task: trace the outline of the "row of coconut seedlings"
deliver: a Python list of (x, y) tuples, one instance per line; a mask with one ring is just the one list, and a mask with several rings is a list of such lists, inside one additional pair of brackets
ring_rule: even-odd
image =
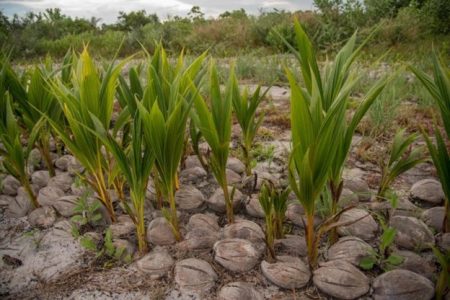
[[(190, 123), (191, 140), (200, 160), (214, 175), (224, 193), (228, 223), (234, 222), (232, 201), (234, 189), (229, 190), (225, 172), (231, 137), (232, 109), (242, 129), (241, 141), (247, 173), (251, 173), (251, 147), (257, 131), (263, 120), (263, 115), (255, 113), (263, 97), (259, 89), (251, 96), (240, 93), (237, 79), (231, 69), (224, 92), (220, 91), (219, 76), (212, 60), (207, 67), (206, 52), (187, 66), (182, 53), (175, 64), (171, 64), (164, 50), (160, 45), (152, 56), (147, 53), (147, 65), (130, 68), (128, 81), (119, 74), (130, 57), (117, 64), (111, 63), (102, 70), (96, 66), (86, 48), (78, 57), (69, 51), (60, 69), (55, 70), (49, 65), (35, 68), (20, 78), (8, 64), (6, 58), (2, 60), (0, 79), (2, 157), (5, 168), (23, 184), (35, 206), (39, 206), (29, 184), (25, 158), (33, 147), (38, 147), (44, 158), (48, 156), (48, 137), (53, 134), (80, 161), (86, 171), (80, 175), (95, 191), (114, 222), (116, 218), (108, 190), (110, 182), (117, 191), (124, 209), (136, 225), (140, 254), (149, 250), (145, 238), (144, 211), (145, 192), (149, 178), (153, 177), (159, 192), (168, 204), (168, 209), (160, 205), (178, 241), (182, 238), (179, 232), (174, 194), (178, 184), (177, 173), (187, 145), (187, 123)], [(337, 220), (345, 210), (338, 211), (337, 205), (343, 186), (342, 171), (351, 147), (352, 137), (360, 121), (394, 75), (385, 76), (377, 81), (358, 105), (355, 112), (349, 114), (351, 93), (361, 76), (351, 68), (366, 42), (356, 48), (356, 35), (352, 36), (337, 55), (335, 61), (326, 65), (324, 72), (320, 72), (312, 43), (299, 25), (295, 23), (297, 49), (287, 44), (300, 62), (303, 85), (297, 82), (291, 70), (285, 67), (291, 90), (291, 113), (292, 149), (288, 164), (290, 187), (304, 208), (306, 215), (306, 239), (310, 268), (316, 268), (319, 244), (323, 235), (329, 233), (330, 242), (335, 241)], [(379, 200), (389, 197), (389, 185), (398, 175), (424, 160), (423, 149), (407, 151), (418, 135), (404, 136), (402, 131), (394, 140), (390, 160), (384, 165)], [(450, 130), (449, 121), (449, 77), (445, 67), (435, 58), (434, 79), (420, 71), (412, 69), (437, 100), (448, 138)], [(442, 137), (436, 128), (437, 147), (424, 134), (448, 201), (449, 189), (449, 156)], [(317, 227), (313, 225), (317, 202), (327, 188), (331, 195), (332, 207), (329, 217)], [(210, 156), (204, 157), (197, 148), (201, 137), (207, 142), (211, 150)], [(111, 122), (116, 96), (120, 106), (119, 115), (115, 123)], [(272, 225), (273, 219), (268, 219), (267, 233), (281, 225)], [(282, 198), (266, 191), (269, 199)], [(24, 149), (22, 141), (23, 136), (29, 138)], [(54, 174), (51, 163), (47, 161), (50, 174)], [(129, 188), (129, 198), (124, 194)], [(272, 211), (267, 204), (266, 212)], [(448, 228), (446, 217), (444, 229)]]
[[(159, 205), (168, 220), (177, 240), (181, 240), (174, 196), (178, 183), (177, 173), (187, 145), (187, 134), (186, 125), (189, 121), (192, 140), (198, 141), (193, 149), (198, 149), (199, 138), (203, 137), (211, 148), (211, 155), (203, 165), (212, 171), (224, 191), (228, 222), (233, 223), (233, 209), (225, 171), (231, 137), (232, 106), (243, 129), (242, 146), (246, 155), (247, 172), (251, 173), (250, 148), (264, 115), (256, 116), (256, 110), (263, 97), (259, 89), (251, 96), (239, 92), (238, 82), (233, 72), (230, 74), (225, 93), (221, 93), (218, 74), (213, 61), (205, 65), (206, 53), (198, 57), (188, 66), (184, 61), (184, 55), (180, 55), (175, 65), (170, 63), (165, 51), (160, 45), (152, 57), (146, 52), (147, 62), (146, 70), (142, 65), (130, 69), (127, 81), (120, 73), (122, 68), (131, 58), (126, 59), (117, 64), (111, 63), (102, 70), (95, 65), (86, 48), (79, 56), (69, 51), (58, 71), (49, 64), (41, 68), (37, 66), (19, 76), (3, 57), (1, 65), (1, 97), (2, 117), (1, 132), (3, 167), (23, 184), (35, 208), (39, 204), (29, 182), (27, 159), (31, 150), (36, 146), (44, 157), (51, 176), (55, 175), (48, 145), (50, 135), (60, 141), (81, 163), (85, 171), (77, 175), (92, 187), (114, 223), (117, 218), (108, 189), (112, 186), (117, 192), (124, 210), (135, 222), (140, 254), (149, 251), (145, 238), (144, 209), (145, 194), (149, 179), (152, 175), (158, 192), (169, 203), (166, 209), (161, 201)], [(208, 93), (209, 106), (199, 90), (203, 87), (207, 76), (209, 84)], [(112, 122), (116, 96), (120, 106), (118, 119)], [(125, 194), (125, 190), (129, 190), (129, 198)]]

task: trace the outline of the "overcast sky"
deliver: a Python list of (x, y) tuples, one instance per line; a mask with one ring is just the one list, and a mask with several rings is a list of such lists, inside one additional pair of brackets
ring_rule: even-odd
[(74, 17), (80, 17), (89, 18), (93, 16), (101, 18), (101, 23), (110, 23), (115, 21), (119, 11), (129, 11), (145, 9), (149, 13), (157, 13), (160, 18), (164, 19), (169, 15), (186, 15), (189, 10), (194, 6), (198, 5), (207, 16), (216, 16), (225, 11), (243, 8), (248, 12), (256, 15), (260, 9), (271, 10), (275, 8), (293, 11), (298, 10), (309, 10), (313, 9), (312, 0), (221, 0), (223, 1), (215, 0), (0, 0), (0, 8), (6, 15), (11, 16), (16, 13), (22, 15), (29, 11), (39, 12), (49, 8), (59, 7), (64, 14)]

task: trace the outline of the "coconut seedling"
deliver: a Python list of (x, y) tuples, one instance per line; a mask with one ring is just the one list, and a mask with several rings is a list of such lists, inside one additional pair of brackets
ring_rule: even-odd
[(237, 80), (235, 77), (233, 90), (234, 94), (232, 100), (233, 108), (237, 120), (241, 128), (241, 137), (240, 142), (242, 150), (246, 173), (247, 177), (251, 175), (252, 163), (251, 149), (258, 130), (262, 123), (264, 116), (263, 112), (257, 116), (256, 113), (257, 109), (264, 98), (269, 89), (268, 87), (262, 94), (261, 89), (259, 85), (250, 97), (247, 89), (240, 93)]
[(291, 113), (292, 147), (289, 162), (289, 179), (291, 188), (304, 208), (306, 216), (306, 240), (309, 263), (312, 269), (317, 266), (318, 249), (321, 236), (325, 233), (339, 225), (336, 221), (342, 211), (331, 216), (317, 228), (314, 225), (314, 220), (316, 204), (328, 181), (333, 167), (336, 163), (338, 152), (342, 151), (342, 142), (348, 132), (344, 126), (346, 110), (348, 103), (348, 97), (350, 90), (355, 84), (352, 78), (342, 83), (341, 90), (334, 99), (332, 103), (325, 102), (323, 85), (314, 56), (311, 52), (312, 48), (304, 45), (310, 43), (300, 24), (296, 21), (295, 30), (299, 47), (297, 55), (301, 57), (303, 72), (309, 75), (304, 79), (306, 88), (302, 89), (297, 82), (293, 73), (286, 67), (286, 72), (291, 88)]
[(194, 99), (193, 93), (190, 87), (202, 66), (205, 54), (201, 55), (188, 67), (184, 67), (183, 54), (181, 54), (175, 67), (172, 67), (169, 63), (164, 49), (160, 46), (155, 53), (148, 68), (148, 83), (141, 102), (137, 102), (140, 118), (142, 118), (145, 140), (155, 159), (155, 165), (159, 178), (159, 186), (165, 199), (169, 204), (169, 211), (163, 210), (164, 215), (171, 225), (176, 240), (181, 240), (175, 201), (175, 193), (178, 182), (177, 173), (183, 153), (186, 130), (186, 125)]
[(194, 92), (196, 96), (195, 101), (196, 114), (193, 114), (194, 121), (206, 141), (211, 149), (211, 154), (209, 160), (209, 165), (218, 183), (223, 190), (226, 209), (227, 219), (229, 224), (234, 223), (233, 202), (233, 193), (229, 193), (226, 172), (226, 166), (228, 158), (230, 141), (231, 141), (231, 125), (232, 101), (235, 77), (234, 70), (231, 70), (229, 79), (225, 89), (225, 93), (221, 94), (219, 81), (217, 71), (213, 61), (211, 61), (209, 76), (210, 80), (210, 88), (209, 92), (210, 98), (210, 110), (205, 100), (198, 92)]
[[(21, 182), (26, 191), (33, 206), (36, 208), (40, 206), (30, 184), (30, 180), (27, 168), (27, 159), (32, 148), (33, 141), (33, 137), (30, 137), (28, 147), (24, 148), (21, 142), (21, 131), (18, 122), (15, 118), (11, 104), (11, 96), (6, 92), (0, 82), (0, 140), (1, 144), (0, 149), (0, 154), (2, 157), (2, 165), (11, 175)], [(2, 77), (5, 74), (1, 74)]]
[(384, 199), (389, 191), (390, 186), (398, 176), (414, 167), (418, 164), (425, 161), (426, 159), (424, 152), (426, 150), (422, 147), (417, 147), (412, 150), (412, 144), (417, 141), (419, 135), (417, 134), (405, 135), (405, 129), (401, 129), (396, 134), (392, 143), (388, 160), (384, 159), (380, 161), (381, 179), (377, 195), (380, 199)]
[(265, 229), (266, 238), (266, 242), (268, 249), (268, 253), (271, 259), (275, 259), (274, 241), (284, 237), (283, 225), (285, 217), (285, 213), (287, 208), (287, 201), (290, 190), (287, 188), (283, 190), (278, 190), (272, 184), (264, 182), (259, 195), (259, 201), (265, 215), (266, 231)]
[(148, 143), (144, 143), (143, 131), (141, 119), (135, 108), (135, 111), (131, 111), (134, 117), (131, 128), (131, 141), (129, 146), (125, 148), (120, 145), (102, 124), (100, 120), (93, 116), (93, 121), (96, 126), (95, 130), (97, 135), (112, 154), (118, 167), (129, 185), (130, 189), (131, 207), (127, 201), (123, 201), (125, 210), (135, 224), (138, 242), (138, 248), (141, 255), (148, 251), (148, 246), (146, 240), (146, 229), (144, 221), (144, 213), (145, 195), (149, 178), (153, 164), (152, 152)]
[[(353, 71), (352, 66), (365, 44), (369, 40), (370, 36), (358, 47), (356, 47), (356, 33), (351, 37), (338, 53), (333, 63), (327, 63), (323, 74), (320, 73), (317, 61), (315, 50), (309, 38), (297, 20), (294, 25), (296, 41), (298, 46), (298, 51), (292, 46), (285, 42), (298, 60), (301, 67), (301, 72), (305, 87), (303, 94), (306, 95), (306, 101), (310, 102), (310, 97), (319, 98), (321, 108), (325, 113), (334, 108), (334, 103), (341, 101), (343, 97), (347, 102), (351, 92), (362, 77), (362, 74), (357, 74)], [(328, 183), (331, 196), (331, 215), (336, 215), (339, 201), (343, 187), (343, 181), (342, 177), (344, 166), (349, 153), (353, 136), (358, 125), (371, 106), (383, 90), (390, 78), (386, 76), (379, 79), (370, 89), (357, 107), (349, 122), (345, 120), (335, 125), (341, 127), (342, 136), (334, 141), (337, 145), (336, 152), (333, 156), (333, 158), (328, 176)], [(330, 240), (332, 243), (338, 238), (334, 229), (330, 232)], [(351, 107), (347, 105), (345, 109), (347, 110)]]
[(45, 117), (40, 112), (44, 112), (52, 118), (62, 124), (64, 121), (61, 109), (49, 88), (48, 81), (53, 77), (53, 73), (49, 73), (37, 67), (30, 71), (25, 73), (24, 78), (20, 78), (12, 68), (4, 61), (5, 83), (14, 103), (16, 104), (16, 113), (19, 118), (20, 125), (25, 128), (27, 133), (36, 137), (34, 146), (39, 150), (49, 172), (50, 176), (55, 176), (55, 171), (50, 153), (49, 139), (52, 135), (51, 129)]
[(78, 58), (74, 60), (71, 87), (67, 87), (63, 80), (57, 79), (50, 81), (51, 90), (60, 105), (68, 124), (67, 128), (49, 115), (45, 115), (51, 125), (65, 145), (84, 167), (86, 171), (85, 175), (79, 175), (94, 189), (102, 203), (106, 208), (113, 222), (115, 222), (116, 217), (111, 198), (107, 190), (109, 186), (105, 175), (109, 171), (108, 160), (109, 153), (105, 156), (103, 144), (94, 132), (97, 126), (93, 120), (94, 116), (104, 128), (109, 128), (112, 114), (116, 84), (119, 73), (126, 60), (116, 65), (110, 64), (103, 74), (99, 73), (86, 48), (85, 48)]
[[(447, 142), (450, 141), (450, 71), (446, 64), (434, 52), (433, 59), (433, 78), (422, 71), (412, 67), (414, 73), (427, 89), (435, 101), (440, 111), (442, 121), (447, 137)], [(450, 152), (447, 147), (444, 138), (441, 133), (439, 128), (435, 124), (434, 131), (437, 142), (433, 143), (427, 133), (422, 128), (422, 133), (424, 137), (443, 189), (445, 197), (445, 202), (446, 214), (444, 219), (443, 232), (450, 232)]]
[[(112, 136), (119, 141), (119, 145), (123, 148), (127, 148), (130, 144), (131, 140), (133, 117), (136, 113), (137, 109), (136, 100), (141, 101), (143, 97), (143, 93), (144, 87), (143, 87), (140, 79), (141, 71), (141, 64), (137, 68), (135, 67), (130, 68), (128, 75), (128, 82), (121, 74), (119, 77), (119, 83), (116, 90), (117, 92), (117, 99), (121, 109), (114, 125), (112, 132)], [(111, 178), (112, 184), (122, 202), (126, 201), (124, 191), (126, 179), (120, 171), (120, 167), (116, 166), (113, 178)]]

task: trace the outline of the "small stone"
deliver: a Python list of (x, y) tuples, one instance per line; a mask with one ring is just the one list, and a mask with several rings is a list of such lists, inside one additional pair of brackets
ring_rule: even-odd
[(233, 223), (225, 226), (224, 231), (224, 238), (231, 239), (233, 238), (244, 239), (254, 243), (264, 243), (265, 239), (265, 235), (260, 226), (254, 222), (243, 219), (238, 219)]
[(40, 205), (43, 206), (52, 206), (55, 202), (56, 200), (65, 195), (63, 190), (57, 187), (49, 186), (47, 186), (41, 189), (40, 188), (37, 199)]
[(220, 228), (217, 221), (217, 216), (213, 215), (205, 214), (195, 214), (191, 216), (187, 225), (188, 230), (191, 230), (195, 228), (204, 228), (208, 229), (212, 231), (218, 231)]
[(132, 234), (133, 234), (135, 230), (135, 226), (132, 220), (129, 216), (125, 215), (120, 215), (122, 216), (118, 216), (117, 221), (109, 226), (112, 235), (114, 239), (123, 238), (127, 238)]
[(433, 277), (436, 270), (435, 266), (431, 262), (417, 254), (413, 252), (409, 251), (402, 251), (398, 250), (392, 253), (403, 258), (403, 262), (397, 266), (393, 266), (394, 269), (403, 269), (411, 271), (426, 277), (431, 280)]
[(348, 189), (354, 192), (359, 198), (359, 200), (363, 202), (370, 201), (371, 197), (371, 193), (368, 184), (364, 181), (360, 179), (354, 178), (350, 179), (348, 179), (344, 180), (344, 188)]
[(28, 220), (30, 224), (30, 225), (43, 228), (47, 228), (52, 226), (56, 220), (56, 215), (55, 211), (52, 207), (46, 206), (45, 207), (41, 207), (34, 210), (28, 215)]
[(59, 214), (65, 217), (69, 217), (74, 216), (75, 212), (74, 210), (79, 200), (79, 196), (69, 195), (61, 197), (54, 201), (53, 206)]
[(345, 188), (343, 188), (338, 204), (339, 207), (344, 208), (348, 207), (349, 206), (354, 206), (358, 205), (359, 201), (359, 196), (349, 189)]
[(368, 244), (361, 239), (356, 237), (348, 236), (340, 239), (333, 245), (328, 249), (328, 259), (331, 261), (346, 261), (358, 267), (361, 259), (368, 256), (372, 255), (374, 249)]
[(276, 248), (277, 246), (278, 251), (284, 252), (290, 255), (297, 256), (301, 256), (303, 257), (307, 255), (307, 248), (306, 244), (305, 237), (296, 235), (285, 235), (285, 238), (276, 240), (275, 243)]
[(232, 170), (228, 169), (226, 169), (226, 176), (228, 184), (232, 185), (237, 184), (242, 182), (242, 179), (240, 175)]
[(263, 300), (264, 298), (250, 283), (242, 282), (233, 282), (227, 284), (219, 290), (217, 300), (241, 300), (243, 299), (248, 300)]
[(438, 232), (442, 230), (443, 223), (445, 216), (445, 207), (434, 207), (424, 211), (421, 216), (421, 218), (424, 222), (424, 223)]
[(197, 156), (195, 155), (189, 155), (191, 156), (187, 156), (185, 162), (185, 169), (193, 168), (194, 167), (198, 167), (202, 168), (202, 166)]
[(395, 243), (399, 246), (409, 250), (419, 250), (429, 249), (434, 243), (434, 237), (432, 233), (425, 223), (418, 219), (413, 217), (399, 216), (395, 216), (391, 218), (390, 223), (392, 227), (396, 228)]
[(215, 255), (214, 257), (217, 262), (225, 268), (231, 271), (236, 272), (245, 272), (251, 270), (257, 264), (260, 254), (260, 252), (253, 246), (251, 242), (246, 240), (240, 239), (225, 239), (215, 243), (214, 247), (213, 247)]
[(67, 168), (67, 170), (70, 175), (75, 176), (82, 173), (84, 171), (84, 167), (81, 164), (75, 157), (71, 156), (68, 163)]
[(15, 197), (6, 195), (0, 195), (0, 207), (5, 207), (9, 206), (9, 204), (13, 201), (15, 201)]
[(51, 178), (50, 179), (48, 183), (48, 187), (55, 187), (59, 188), (65, 192), (69, 191), (73, 182), (73, 178), (71, 177), (69, 173), (65, 172), (57, 175)]
[(377, 212), (381, 212), (385, 214), (389, 213), (391, 217), (394, 216), (415, 216), (420, 215), (421, 209), (413, 204), (412, 202), (404, 198), (400, 198), (395, 209), (391, 205), (390, 201), (372, 201), (369, 205), (370, 210)]
[(207, 228), (194, 228), (189, 231), (186, 235), (184, 239), (178, 246), (182, 249), (194, 250), (201, 249), (208, 249), (212, 248), (214, 244), (218, 241), (220, 237), (220, 233), (216, 231), (213, 231)]
[(156, 245), (170, 245), (175, 243), (176, 241), (171, 228), (167, 220), (163, 217), (158, 217), (151, 221), (148, 227), (147, 232), (147, 240), (152, 243)]
[(179, 244), (180, 248), (192, 250), (197, 249), (207, 249), (212, 248), (215, 242), (220, 239), (221, 235), (219, 231), (220, 227), (217, 223), (217, 217), (209, 215), (201, 214), (196, 214), (191, 217), (187, 225), (188, 232), (185, 237), (184, 241)]
[(185, 249), (191, 250), (196, 249), (207, 249), (212, 248), (214, 244), (221, 236), (219, 230), (220, 228), (217, 222), (217, 218), (218, 217), (204, 214), (194, 214), (190, 219), (187, 225), (187, 229), (189, 230), (184, 239), (179, 245), (180, 248)]
[(16, 178), (10, 175), (8, 175), (3, 179), (1, 183), (2, 189), (2, 193), (6, 195), (12, 196), (16, 196), (17, 195), (17, 191), (21, 184)]
[(206, 293), (214, 287), (214, 284), (218, 277), (209, 263), (203, 260), (193, 258), (189, 258), (178, 262), (175, 267), (174, 276), (175, 281), (182, 291), (185, 291), (201, 293)]
[(424, 179), (417, 182), (412, 186), (410, 191), (410, 195), (412, 199), (421, 201), (427, 203), (431, 205), (437, 205), (441, 204), (445, 197), (442, 187), (439, 181), (432, 179)]
[(253, 217), (260, 218), (265, 218), (265, 214), (261, 206), (259, 201), (258, 194), (253, 194), (249, 199), (245, 205), (247, 214), (248, 214)]
[(205, 202), (205, 198), (201, 191), (193, 186), (189, 185), (182, 185), (180, 189), (176, 192), (175, 197), (176, 204), (178, 209), (192, 212), (195, 211), (201, 210), (201, 209)]
[[(226, 208), (224, 194), (222, 189), (218, 188), (211, 197), (207, 200), (208, 206), (211, 209), (217, 212), (222, 213), (226, 212)], [(235, 209), (239, 206), (242, 201), (244, 197), (242, 193), (237, 189), (236, 188), (234, 192), (233, 203), (233, 208)], [(228, 189), (229, 194), (231, 198), (231, 196), (233, 189), (234, 188), (229, 186)]]
[(26, 195), (22, 195), (18, 194), (17, 196), (12, 199), (14, 200), (10, 202), (7, 209), (6, 214), (9, 217), (13, 217), (18, 218), (26, 216), (33, 208), (33, 206), (28, 196)]
[(397, 269), (384, 273), (376, 278), (373, 283), (373, 296), (374, 300), (385, 300), (394, 299), (399, 300), (422, 299), (427, 300), (432, 299), (434, 292), (434, 287), (432, 282), (428, 279), (413, 272), (406, 270)]
[(68, 166), (70, 161), (72, 158), (72, 156), (70, 155), (64, 155), (55, 160), (55, 166), (60, 170), (64, 172), (68, 170)]
[(338, 234), (342, 236), (355, 236), (360, 238), (364, 240), (370, 240), (374, 238), (378, 229), (378, 225), (368, 211), (362, 209), (354, 208), (344, 212), (340, 215), (339, 222), (342, 223), (351, 222), (355, 222), (345, 226), (339, 226), (337, 229)]
[(137, 261), (136, 264), (137, 268), (151, 279), (158, 279), (166, 275), (171, 269), (174, 263), (173, 259), (166, 250), (161, 248), (162, 249), (154, 249), (151, 253), (147, 254)]
[(180, 180), (183, 182), (198, 183), (206, 179), (207, 175), (206, 171), (201, 167), (192, 167), (194, 168), (185, 169), (180, 172)]
[(269, 263), (266, 261), (262, 261), (261, 265), (261, 269), (264, 276), (270, 281), (276, 285), (283, 288), (288, 289), (292, 289), (301, 288), (305, 286), (309, 281), (311, 276), (309, 269), (302, 260), (296, 257), (286, 256), (276, 256), (277, 262), (273, 263)]
[(227, 169), (229, 169), (233, 171), (238, 174), (241, 174), (245, 172), (245, 165), (238, 159), (233, 157), (229, 157), (227, 163)]
[(313, 272), (313, 282), (319, 290), (330, 296), (341, 299), (355, 299), (360, 297), (369, 292), (369, 280), (366, 275), (351, 264), (345, 261), (330, 261), (319, 265), (321, 267)]
[(40, 170), (42, 171), (37, 171), (32, 174), (31, 177), (32, 183), (36, 185), (40, 188), (46, 187), (48, 183), (50, 178), (49, 172), (45, 170)]
[[(274, 184), (274, 186), (278, 186), (279, 185), (279, 181), (275, 176), (270, 173), (262, 171), (263, 172), (258, 172), (254, 171), (254, 174), (256, 174), (257, 182), (256, 180), (256, 185), (255, 189), (258, 190), (260, 190), (263, 183), (266, 182), (270, 182)], [(256, 175), (252, 175), (254, 176), (249, 177), (250, 183), (253, 185), (255, 180), (254, 177)]]

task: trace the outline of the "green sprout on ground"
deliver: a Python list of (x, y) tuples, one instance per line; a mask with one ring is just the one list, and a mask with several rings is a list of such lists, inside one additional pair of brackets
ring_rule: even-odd
[(265, 214), (265, 219), (266, 229), (265, 231), (269, 257), (273, 260), (275, 259), (274, 240), (284, 238), (284, 229), (283, 225), (287, 206), (287, 202), (290, 191), (289, 187), (282, 190), (276, 189), (271, 183), (264, 182), (259, 195), (259, 202)]
[(401, 129), (396, 134), (392, 143), (388, 160), (382, 159), (379, 164), (381, 171), (381, 179), (377, 195), (378, 198), (382, 199), (386, 198), (386, 194), (389, 190), (391, 185), (397, 177), (411, 169), (420, 163), (425, 162), (426, 158), (424, 154), (425, 150), (423, 147), (417, 147), (412, 150), (412, 144), (416, 142), (419, 136), (418, 134), (405, 135), (405, 129)]
[(250, 177), (252, 166), (252, 148), (256, 134), (263, 121), (264, 115), (263, 113), (256, 115), (257, 110), (261, 102), (264, 98), (269, 89), (268, 88), (261, 94), (261, 88), (259, 85), (251, 96), (248, 95), (248, 91), (246, 88), (243, 93), (240, 93), (238, 83), (236, 78), (234, 78), (234, 86), (233, 90), (234, 94), (232, 100), (233, 108), (237, 120), (241, 128), (241, 137), (240, 142), (243, 154), (246, 175)]
[(396, 229), (392, 227), (387, 225), (382, 216), (378, 215), (378, 219), (382, 229), (382, 233), (380, 237), (380, 241), (379, 245), (378, 252), (374, 251), (368, 256), (364, 257), (360, 260), (359, 266), (365, 270), (370, 270), (377, 266), (378, 266), (385, 271), (388, 271), (397, 266), (401, 264), (405, 260), (402, 256), (389, 252), (389, 248), (394, 242), (396, 233)]
[[(21, 130), (13, 112), (10, 95), (4, 91), (1, 78), (0, 79), (0, 141), (2, 145), (0, 148), (0, 154), (2, 157), (2, 166), (14, 177), (19, 181), (25, 189), (32, 205), (36, 208), (40, 206), (30, 183), (30, 177), (28, 173), (27, 163), (27, 159), (34, 143), (34, 138), (30, 136), (28, 143), (28, 147), (23, 147), (21, 140)], [(0, 76), (3, 76), (3, 72)]]

